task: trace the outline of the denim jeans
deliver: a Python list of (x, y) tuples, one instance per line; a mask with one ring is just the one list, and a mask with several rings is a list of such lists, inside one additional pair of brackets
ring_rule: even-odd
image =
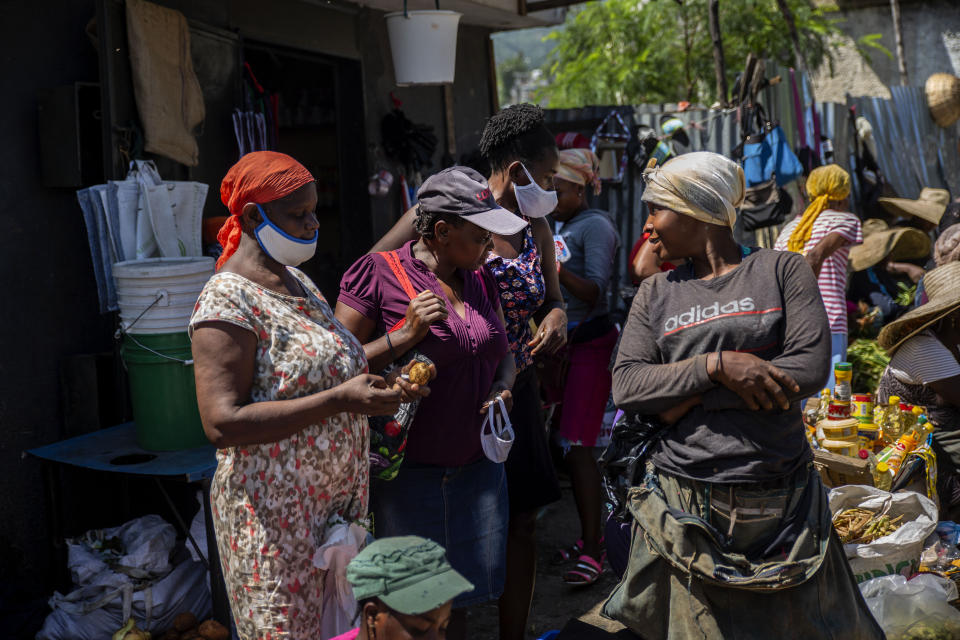
[(474, 590), (456, 597), (453, 607), (460, 608), (493, 600), (501, 596), (505, 577), (505, 558), (509, 504), (504, 466), (484, 458), (473, 464), (457, 467), (420, 466), (404, 463), (397, 477), (390, 481), (375, 480), (371, 487), (371, 510), (374, 516), (374, 534), (377, 538), (410, 535), (416, 535), (433, 540), (445, 548), (450, 564), (474, 585)]

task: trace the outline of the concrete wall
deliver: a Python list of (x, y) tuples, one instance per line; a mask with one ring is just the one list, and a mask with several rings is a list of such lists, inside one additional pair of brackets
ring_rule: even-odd
[[(825, 67), (818, 75), (815, 85), (818, 100), (843, 102), (844, 95), (889, 97), (888, 87), (900, 84), (891, 10), (888, 2), (875, 3), (871, 6), (855, 5), (839, 0), (840, 14), (846, 21), (840, 26), (847, 36), (836, 54), (835, 74), (832, 78)], [(907, 71), (910, 86), (922, 86), (932, 73), (947, 72), (960, 76), (960, 4), (955, 0), (901, 1), (901, 18)], [(872, 33), (882, 33), (881, 42), (895, 55), (891, 59), (878, 51), (870, 51), (870, 62), (861, 58), (853, 46), (859, 38)]]
[[(24, 450), (64, 438), (64, 388), (60, 381), (61, 363), (73, 355), (112, 351), (113, 317), (100, 315), (84, 225), (74, 189), (47, 189), (40, 183), (36, 93), (39, 89), (81, 81), (99, 81), (98, 56), (83, 29), (95, 14), (94, 0), (38, 0), (5, 4), (1, 29), (5, 71), (4, 99), (0, 104), (0, 137), (5, 143), (0, 160), (0, 218), (4, 222), (0, 240), (4, 282), (4, 329), (0, 336), (0, 511), (5, 516), (0, 531), (0, 618), (6, 609), (8, 586), (18, 595), (48, 596), (62, 558), (48, 553), (51, 516), (46, 507), (41, 464), (20, 455)], [(184, 12), (191, 21), (239, 33), (241, 37), (361, 61), (364, 79), (364, 119), (370, 172), (374, 167), (380, 120), (391, 108), (389, 93), (395, 88), (383, 14), (368, 10), (332, 10), (314, 2), (291, 0), (157, 0)], [(488, 30), (476, 27), (461, 27), (454, 102), (458, 154), (475, 148), (485, 119), (490, 115)], [(81, 513), (101, 526), (110, 525), (101, 514), (120, 519), (126, 516), (107, 486), (79, 483), (66, 471), (67, 484), (76, 495), (68, 495), (67, 531), (87, 526), (87, 522), (69, 515)], [(433, 163), (437, 170), (446, 147), (443, 90), (438, 87), (395, 89), (408, 118), (432, 125), (439, 140)], [(399, 215), (399, 195), (395, 188), (388, 198), (373, 203), (376, 226), (369, 243)], [(216, 198), (218, 184), (211, 184), (211, 198)]]

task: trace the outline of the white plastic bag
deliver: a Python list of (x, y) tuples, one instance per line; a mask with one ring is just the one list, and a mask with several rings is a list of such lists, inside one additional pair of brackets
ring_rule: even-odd
[(211, 599), (203, 564), (189, 560), (172, 567), (170, 557), (176, 542), (176, 533), (173, 527), (158, 515), (149, 515), (131, 521), (119, 527), (90, 531), (79, 538), (68, 540), (68, 565), (76, 588), (68, 594), (55, 593), (49, 602), (53, 611), (46, 619), (36, 640), (97, 640), (110, 637), (130, 617), (135, 617), (140, 629), (154, 631), (168, 628), (177, 614), (191, 610), (199, 619), (210, 615)]
[(325, 572), (320, 633), (321, 639), (333, 638), (353, 629), (357, 610), (357, 604), (351, 587), (346, 578), (346, 570), (349, 563), (365, 545), (367, 534), (366, 530), (358, 525), (343, 522), (332, 526), (327, 530), (327, 537), (313, 555), (313, 566)]
[(948, 603), (958, 597), (957, 589), (951, 580), (927, 573), (919, 575), (909, 581), (901, 575), (892, 575), (872, 579), (860, 584), (861, 592), (871, 612), (887, 635), (888, 640), (946, 640), (960, 637), (960, 612)]
[(926, 496), (913, 492), (890, 493), (873, 487), (861, 485), (847, 485), (832, 489), (829, 494), (829, 506), (833, 515), (843, 510), (856, 507), (887, 514), (893, 517), (902, 516), (902, 525), (892, 534), (878, 539), (868, 544), (845, 544), (844, 549), (848, 561), (858, 583), (877, 577), (898, 574), (908, 577), (917, 572), (925, 539), (937, 528), (938, 512), (936, 505)]

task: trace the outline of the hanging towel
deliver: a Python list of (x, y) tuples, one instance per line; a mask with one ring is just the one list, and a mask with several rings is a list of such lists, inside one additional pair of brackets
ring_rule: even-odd
[(190, 34), (186, 19), (180, 12), (162, 7), (144, 0), (126, 0), (126, 17), (132, 76), (136, 103), (145, 134), (145, 151), (168, 157), (187, 166), (196, 166), (198, 162), (198, 146), (192, 131), (204, 120), (205, 110), (202, 92), (194, 71), (190, 49)]

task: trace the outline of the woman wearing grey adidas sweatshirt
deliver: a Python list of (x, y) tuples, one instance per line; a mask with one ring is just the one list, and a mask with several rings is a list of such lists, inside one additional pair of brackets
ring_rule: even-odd
[[(716, 153), (698, 152), (681, 156), (645, 173), (647, 185), (643, 198), (651, 210), (646, 227), (655, 250), (682, 264), (673, 272), (656, 274), (642, 283), (625, 326), (613, 374), (613, 397), (622, 410), (667, 424), (652, 447), (645, 475), (630, 492), (628, 510), (638, 525), (625, 577), (604, 605), (604, 613), (650, 639), (811, 637), (882, 638), (883, 634), (866, 608), (832, 527), (826, 496), (805, 438), (799, 403), (819, 390), (828, 376), (831, 337), (815, 276), (800, 255), (738, 246), (730, 232), (745, 189), (741, 167)], [(762, 609), (777, 615), (757, 616)]]

